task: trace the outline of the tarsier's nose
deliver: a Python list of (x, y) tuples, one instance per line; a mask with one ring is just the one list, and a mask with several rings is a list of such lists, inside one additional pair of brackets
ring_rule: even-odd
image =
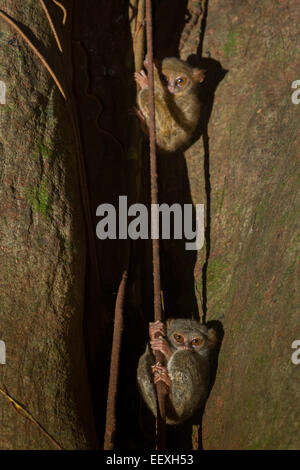
[(183, 351), (184, 350), (191, 350), (192, 348), (190, 345), (190, 344), (183, 343), (185, 344), (182, 346)]

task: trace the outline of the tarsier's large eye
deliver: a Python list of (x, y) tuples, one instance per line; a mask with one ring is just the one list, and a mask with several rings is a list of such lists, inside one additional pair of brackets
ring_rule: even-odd
[(175, 340), (179, 343), (182, 343), (184, 341), (184, 337), (181, 335), (176, 333), (173, 335)]
[(168, 83), (169, 81), (169, 77), (163, 74), (162, 73), (162, 78), (165, 83)]
[(197, 346), (201, 345), (202, 341), (203, 343), (203, 338), (199, 337), (195, 338), (191, 341), (191, 343), (193, 346)]
[(184, 86), (186, 82), (186, 77), (179, 77), (175, 80), (175, 84), (180, 87)]

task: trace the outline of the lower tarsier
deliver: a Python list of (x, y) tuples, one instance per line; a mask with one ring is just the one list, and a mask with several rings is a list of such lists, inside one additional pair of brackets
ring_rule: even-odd
[[(210, 353), (216, 344), (216, 338), (215, 331), (196, 321), (187, 319), (169, 319), (165, 325), (159, 321), (149, 324), (149, 330), (150, 342), (147, 346), (145, 351), (138, 361), (137, 379), (141, 393), (146, 403), (154, 415), (157, 416), (157, 403), (155, 385), (158, 381), (163, 381), (169, 390), (166, 399), (166, 424), (178, 424), (192, 417), (199, 408), (204, 405), (208, 395), (210, 376)], [(160, 350), (165, 359), (163, 364), (155, 363), (154, 352)]]

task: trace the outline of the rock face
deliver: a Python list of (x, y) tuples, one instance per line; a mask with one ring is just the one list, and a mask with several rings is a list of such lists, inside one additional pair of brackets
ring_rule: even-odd
[[(15, 30), (0, 17), (1, 26), (0, 41), (0, 79), (5, 85), (5, 98), (0, 106), (0, 163), (1, 167), (0, 226), (1, 239), (0, 262), (0, 338), (6, 344), (6, 365), (0, 365), (0, 402), (1, 418), (0, 449), (52, 449), (58, 446), (68, 449), (86, 449), (95, 445), (83, 344), (82, 321), (85, 263), (85, 231), (80, 195), (76, 147), (69, 105), (64, 99), (43, 64), (19, 35), (14, 38)], [(25, 32), (50, 63), (66, 90), (68, 84), (62, 71), (69, 67), (61, 58), (44, 12), (39, 2), (5, 1), (0, 6)], [(67, 25), (61, 38), (65, 46), (65, 57), (67, 57), (70, 31)], [(61, 11), (55, 7), (50, 10), (56, 23), (61, 24)], [(18, 413), (7, 398), (9, 394), (25, 411)], [(45, 429), (43, 433), (37, 422)]]
[[(208, 14), (203, 50), (219, 61), (228, 72), (218, 87), (208, 128), (211, 200), (210, 251), (207, 274), (207, 320), (220, 319), (225, 332), (220, 354), (216, 380), (207, 404), (203, 421), (203, 445), (205, 449), (299, 449), (299, 381), (300, 365), (294, 365), (291, 360), (293, 340), (300, 339), (299, 294), (299, 178), (300, 174), (299, 155), (300, 135), (298, 123), (300, 106), (292, 103), (292, 81), (299, 79), (300, 56), (298, 27), (300, 16), (300, 4), (294, 0), (275, 2), (269, 0), (254, 3), (230, 1), (222, 4), (213, 0), (208, 3)], [(192, 152), (187, 164), (192, 174), (192, 190), (198, 198), (195, 158)]]

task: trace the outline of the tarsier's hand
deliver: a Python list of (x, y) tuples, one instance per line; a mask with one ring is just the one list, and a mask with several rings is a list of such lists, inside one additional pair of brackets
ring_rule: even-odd
[(141, 72), (135, 72), (134, 74), (134, 78), (136, 82), (140, 85), (141, 89), (149, 88), (148, 87), (148, 78), (144, 70), (139, 71)]
[(160, 381), (164, 382), (164, 385), (165, 383), (167, 389), (167, 393), (169, 392), (171, 385), (171, 379), (166, 368), (159, 363), (158, 363), (153, 366), (152, 365), (152, 369), (154, 384), (156, 384)]
[(151, 347), (153, 352), (155, 353), (155, 351), (159, 351), (164, 355), (167, 360), (169, 360), (173, 353), (169, 345), (165, 339), (161, 337), (157, 338), (156, 338), (151, 341), (150, 342)]
[(150, 344), (153, 352), (158, 351), (160, 351), (165, 356), (167, 360), (171, 357), (172, 353), (172, 351), (168, 343), (164, 337), (165, 335), (166, 337), (166, 328), (164, 324), (160, 321), (155, 321), (157, 322), (150, 322), (149, 325), (149, 330)]
[(149, 325), (149, 334), (150, 340), (152, 340), (157, 337), (160, 336), (166, 336), (166, 328), (164, 324), (160, 321), (155, 321), (157, 322), (150, 322)]

